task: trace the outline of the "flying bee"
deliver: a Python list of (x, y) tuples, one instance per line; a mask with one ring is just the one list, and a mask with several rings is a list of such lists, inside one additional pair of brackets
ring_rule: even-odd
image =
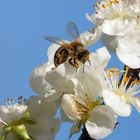
[(86, 61), (88, 61), (90, 63), (89, 57), (90, 53), (85, 47), (82, 43), (80, 39), (80, 34), (79, 34), (77, 26), (73, 22), (69, 22), (71, 23), (68, 23), (66, 27), (66, 31), (73, 39), (73, 41), (69, 43), (64, 41), (63, 40), (56, 37), (48, 36), (45, 37), (45, 39), (53, 43), (60, 45), (60, 46), (56, 52), (55, 51), (54, 58), (54, 63), (55, 67), (53, 69), (58, 67), (60, 65), (66, 62), (67, 62), (77, 70), (79, 67), (79, 62), (83, 64), (83, 73), (84, 71), (84, 66)]

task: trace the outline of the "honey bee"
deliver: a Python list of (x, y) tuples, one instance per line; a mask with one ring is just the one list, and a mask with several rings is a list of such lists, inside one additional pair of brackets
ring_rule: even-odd
[(83, 64), (83, 73), (84, 71), (84, 66), (86, 61), (88, 61), (90, 65), (90, 62), (89, 57), (90, 53), (85, 47), (82, 43), (80, 39), (80, 35), (78, 31), (78, 29), (75, 23), (71, 22), (69, 22), (66, 27), (66, 31), (73, 39), (74, 40), (69, 43), (68, 43), (64, 41), (63, 40), (56, 37), (50, 36), (46, 36), (45, 39), (53, 43), (60, 45), (60, 48), (55, 52), (54, 57), (54, 63), (55, 67), (53, 69), (57, 68), (60, 65), (66, 62), (67, 62), (77, 70), (79, 67), (79, 62)]

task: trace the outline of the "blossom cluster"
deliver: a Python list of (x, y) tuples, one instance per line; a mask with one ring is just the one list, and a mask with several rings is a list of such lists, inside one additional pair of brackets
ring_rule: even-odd
[[(67, 53), (67, 49), (59, 49), (70, 43), (69, 41), (62, 40), (62, 45), (59, 39), (55, 39), (54, 43), (48, 48), (48, 62), (40, 65), (34, 69), (30, 77), (30, 85), (33, 91), (38, 94), (35, 96), (31, 96), (29, 100), (25, 100), (21, 97), (18, 98), (18, 102), (16, 104), (11, 98), (5, 101), (6, 105), (0, 106), (0, 140), (53, 140), (60, 127), (63, 122), (69, 122), (73, 124), (70, 130), (70, 137), (79, 132), (84, 125), (91, 138), (96, 139), (103, 139), (112, 133), (117, 123), (117, 116), (126, 117), (130, 116), (132, 110), (132, 106), (136, 108), (139, 113), (140, 111), (140, 98), (136, 95), (140, 93), (139, 86), (140, 88), (140, 83), (139, 79), (131, 80), (131, 76), (128, 76), (129, 69), (136, 69), (140, 68), (140, 0), (100, 0), (94, 5), (95, 11), (92, 15), (86, 14), (88, 20), (93, 23), (93, 27), (91, 30), (81, 33), (77, 39), (82, 43), (85, 49), (88, 49), (88, 46), (94, 45), (99, 40), (101, 40), (104, 46), (89, 54), (88, 61), (83, 61), (78, 54), (78, 61), (76, 58), (68, 60), (69, 56), (73, 58), (72, 53)], [(125, 70), (120, 70), (113, 66), (111, 68), (107, 68), (107, 66), (112, 57), (110, 52), (115, 53), (123, 64), (127, 66)], [(63, 51), (60, 56), (56, 55), (63, 63), (55, 62), (56, 53), (59, 50)], [(60, 115), (55, 115), (59, 111)], [(61, 59), (62, 55), (64, 59)], [(56, 68), (56, 63), (58, 64)]]

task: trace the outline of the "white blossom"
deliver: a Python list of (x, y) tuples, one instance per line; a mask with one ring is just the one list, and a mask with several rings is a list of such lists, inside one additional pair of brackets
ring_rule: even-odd
[[(87, 130), (91, 137), (95, 139), (99, 139), (103, 138), (107, 136), (112, 132), (116, 122), (116, 117), (114, 111), (108, 106), (104, 105), (100, 105), (100, 103), (94, 99), (99, 91), (97, 89), (97, 91), (93, 89), (93, 90), (92, 94), (85, 89), (85, 93), (83, 90), (84, 90), (84, 86), (81, 90), (79, 88), (77, 92), (76, 91), (76, 95), (68, 94), (63, 95), (62, 97), (61, 104), (62, 108), (68, 117), (75, 122), (77, 122), (77, 126), (76, 124), (71, 131), (73, 132), (70, 133), (75, 133), (72, 131), (73, 129), (76, 130), (80, 129), (79, 126), (81, 124), (85, 124)], [(84, 92), (85, 94), (82, 93)]]
[(101, 26), (102, 31), (103, 33), (101, 37), (102, 40), (104, 45), (111, 51), (116, 52), (116, 53), (118, 57), (123, 63), (131, 68), (135, 69), (140, 67), (140, 63), (139, 56), (140, 53), (139, 48), (139, 43), (140, 35), (139, 37), (140, 31), (140, 2), (133, 0), (115, 0), (117, 1), (111, 0), (104, 0), (106, 1), (101, 1), (96, 4), (95, 3), (96, 13), (91, 16), (87, 15), (87, 18), (96, 25), (96, 27)]
[(94, 44), (98, 41), (101, 36), (101, 28), (99, 27), (95, 28), (93, 30), (89, 31), (87, 31), (83, 32), (85, 33), (80, 34), (80, 39), (83, 45), (85, 46), (89, 46)]
[(90, 60), (91, 62), (91, 66), (87, 65), (85, 65), (85, 69), (84, 73), (78, 72), (77, 76), (76, 77), (78, 81), (76, 85), (74, 91), (76, 92), (73, 94), (64, 94), (62, 97), (61, 102), (61, 106), (67, 116), (72, 120), (73, 120), (75, 125), (72, 127), (71, 131), (72, 135), (74, 132), (72, 131), (77, 131), (79, 130), (79, 126), (81, 123), (85, 123), (86, 128), (92, 138), (96, 139), (100, 139), (105, 137), (112, 133), (114, 127), (116, 122), (116, 116), (113, 110), (108, 106), (104, 105), (100, 105), (100, 101), (96, 98), (101, 97), (102, 97), (103, 87), (103, 75), (100, 73), (103, 73), (103, 70), (106, 66), (110, 58), (110, 56), (105, 48), (99, 48), (96, 53), (91, 54)]
[[(103, 96), (105, 104), (106, 104), (112, 107), (116, 113), (120, 116), (126, 117), (130, 115), (132, 110), (131, 105), (133, 105), (140, 113), (140, 101), (139, 97), (135, 96), (136, 95), (139, 93), (140, 93), (139, 88), (139, 81), (137, 80), (134, 81), (130, 84), (129, 81), (131, 77), (127, 77), (127, 74), (129, 69), (127, 66), (125, 73), (124, 71), (123, 77), (120, 83), (119, 84), (120, 79), (119, 79), (121, 75), (121, 71), (113, 67), (113, 68), (108, 70), (103, 74), (105, 74), (106, 82), (107, 83), (103, 92)], [(128, 87), (128, 82), (130, 85)]]
[[(19, 99), (19, 103), (14, 103), (14, 101), (13, 100), (8, 98), (9, 99), (5, 100), (6, 105), (1, 105), (0, 108), (0, 138), (4, 138), (5, 137), (9, 140), (15, 140), (17, 136), (19, 136), (25, 139), (25, 138), (30, 140), (30, 138), (28, 134), (25, 126), (24, 125), (24, 121), (20, 121), (21, 118), (22, 119), (27, 111), (27, 105), (22, 104), (22, 98), (20, 97)], [(18, 121), (19, 121), (21, 122), (19, 124)]]
[(28, 102), (28, 111), (30, 112), (31, 118), (31, 119), (35, 121), (37, 123), (33, 126), (27, 126), (27, 129), (30, 135), (37, 140), (54, 140), (55, 136), (59, 129), (60, 125), (60, 120), (57, 118), (55, 118), (56, 110), (57, 112), (57, 107), (55, 103), (53, 102), (48, 102), (46, 99), (39, 96), (32, 96)]
[(118, 48), (116, 50), (117, 55), (122, 62), (126, 65), (133, 69), (135, 69), (140, 68), (140, 29), (135, 29), (130, 32), (130, 33), (123, 37), (119, 38), (118, 43)]
[(136, 22), (136, 18), (135, 14), (130, 16), (127, 11), (128, 11), (129, 6), (136, 3), (136, 1), (134, 0), (101, 0), (101, 1), (96, 3), (95, 5), (96, 13), (90, 16), (87, 13), (86, 15), (89, 20), (97, 26), (102, 26), (102, 31), (106, 34), (113, 36), (113, 35), (122, 36), (126, 34), (130, 31), (135, 28)]

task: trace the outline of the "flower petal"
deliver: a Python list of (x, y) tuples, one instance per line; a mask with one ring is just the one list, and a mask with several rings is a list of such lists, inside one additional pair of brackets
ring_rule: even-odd
[(116, 94), (115, 94), (108, 90), (104, 90), (103, 92), (103, 96), (105, 104), (109, 105), (111, 108), (112, 106), (112, 108), (119, 116), (126, 117), (130, 115), (131, 113), (131, 105), (126, 103), (122, 98), (122, 97)]
[(94, 14), (90, 15), (86, 13), (87, 14), (85, 14), (87, 19), (92, 23), (97, 25), (101, 25), (103, 23), (104, 19), (103, 15), (102, 17), (101, 14)]
[(48, 59), (49, 64), (52, 65), (54, 64), (54, 57), (55, 53), (58, 49), (60, 46), (61, 45), (56, 44), (52, 44), (48, 49), (47, 53)]
[(116, 49), (118, 46), (118, 37), (116, 36), (112, 36), (105, 34), (103, 34), (101, 38), (102, 41), (104, 46), (106, 46), (106, 48), (110, 51), (114, 53), (116, 53)]
[(83, 45), (84, 44), (85, 46), (89, 46), (95, 44), (100, 37), (101, 35), (101, 27), (98, 27), (90, 31), (87, 31), (83, 33), (80, 35), (80, 39)]
[(115, 113), (110, 107), (105, 105), (100, 105), (102, 106), (98, 106), (91, 112), (90, 117), (86, 123), (85, 125), (88, 132), (91, 137), (95, 139), (100, 139), (104, 138), (112, 133), (113, 130), (115, 126), (116, 122), (116, 117)]
[(61, 99), (61, 106), (66, 115), (72, 120), (74, 121), (82, 119), (81, 118), (78, 114), (77, 115), (75, 108), (76, 110), (77, 105), (76, 107), (75, 101), (73, 95), (69, 94), (64, 94)]
[(52, 66), (47, 64), (41, 64), (43, 65), (39, 65), (32, 73), (30, 77), (30, 85), (33, 90), (37, 93), (44, 94), (50, 89), (48, 88), (51, 88), (49, 84), (45, 81), (45, 76), (46, 72), (51, 70)]
[(140, 111), (140, 97), (135, 97), (131, 96), (129, 99), (130, 103), (136, 108), (139, 113)]
[[(39, 96), (31, 96), (29, 100), (28, 101), (28, 111), (31, 113), (32, 117), (43, 117), (44, 115), (45, 119), (47, 117), (51, 117), (55, 116), (57, 109), (56, 104), (53, 102), (48, 102), (46, 99)], [(51, 111), (50, 109), (51, 107)]]
[(134, 30), (132, 31), (126, 36), (119, 39), (119, 42), (118, 47), (116, 51), (117, 55), (119, 58), (123, 63), (131, 68), (136, 69), (136, 68), (140, 68), (140, 30)]
[[(55, 98), (57, 98), (61, 97), (62, 94), (65, 93), (73, 94), (74, 92), (74, 83), (71, 79), (67, 78), (70, 76), (65, 75), (65, 70), (64, 65), (60, 65), (58, 68), (51, 71), (47, 72), (45, 76), (45, 80), (55, 89), (57, 93)], [(74, 73), (76, 73), (75, 71)]]
[(88, 100), (91, 101), (95, 101), (96, 99), (96, 97), (101, 96), (102, 96), (102, 92), (103, 88), (102, 84), (104, 83), (102, 83), (103, 79), (98, 75), (98, 72), (97, 74), (95, 70), (95, 72), (93, 71), (95, 73), (87, 73), (87, 71), (85, 71), (84, 74), (79, 74), (78, 77), (78, 84), (76, 88), (75, 89), (75, 93), (76, 95), (81, 97), (81, 95), (85, 96), (86, 97), (87, 95)]
[(107, 65), (111, 57), (109, 53), (105, 47), (101, 47), (103, 48), (99, 48), (95, 53), (93, 53), (90, 55), (91, 67), (96, 70), (102, 69), (103, 70)]
[(14, 120), (19, 119), (27, 110), (27, 106), (26, 105), (22, 105), (17, 103), (18, 104), (16, 104), (9, 106), (11, 105), (7, 106), (9, 105), (2, 106), (4, 105), (0, 106), (0, 118), (4, 121), (9, 123), (13, 121)]
[(115, 36), (114, 35), (118, 36), (122, 36), (128, 33), (135, 28), (136, 24), (136, 21), (135, 20), (131, 20), (125, 19), (126, 20), (120, 19), (115, 19), (113, 20), (105, 20), (102, 25), (102, 31), (106, 34), (111, 35)]

